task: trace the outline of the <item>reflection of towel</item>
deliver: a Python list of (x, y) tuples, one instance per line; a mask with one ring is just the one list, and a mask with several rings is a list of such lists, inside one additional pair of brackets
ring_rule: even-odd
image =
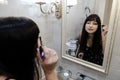
[(76, 43), (68, 42), (66, 44), (66, 49), (69, 50), (69, 49), (73, 51), (75, 51), (77, 46), (76, 47)]
[(74, 57), (76, 57), (76, 52), (77, 46), (76, 42), (77, 44), (77, 40), (69, 40), (69, 41), (65, 43), (66, 47), (66, 50), (68, 54)]

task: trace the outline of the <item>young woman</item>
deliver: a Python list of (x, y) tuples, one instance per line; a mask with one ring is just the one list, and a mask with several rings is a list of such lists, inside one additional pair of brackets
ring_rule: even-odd
[[(47, 80), (58, 80), (55, 68), (57, 63), (58, 57), (55, 51), (51, 49), (46, 47), (42, 47), (42, 44), (41, 46), (41, 42), (38, 37), (39, 33), (39, 29), (35, 22), (30, 19), (23, 17), (7, 17), (5, 18), (0, 18), (0, 80), (35, 80), (33, 79), (38, 80), (40, 79), (39, 74), (40, 76), (38, 69), (39, 63), (40, 61), (41, 66), (42, 66), (45, 73), (46, 79)], [(44, 48), (43, 49), (44, 53), (45, 53), (44, 57), (44, 61), (40, 56), (40, 47)], [(34, 60), (37, 59), (36, 61)], [(35, 77), (36, 74), (36, 79)], [(37, 63), (38, 65), (36, 65)]]
[(82, 33), (79, 38), (79, 42), (80, 46), (79, 51), (77, 55), (77, 59), (78, 58), (94, 63), (100, 65), (102, 65), (103, 61), (103, 53), (102, 44), (102, 40), (101, 25), (101, 21), (98, 15), (94, 14), (92, 14), (88, 16), (85, 21), (83, 26)]

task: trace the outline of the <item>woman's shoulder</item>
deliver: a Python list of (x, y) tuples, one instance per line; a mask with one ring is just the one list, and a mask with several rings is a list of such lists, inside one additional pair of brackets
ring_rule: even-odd
[(81, 32), (76, 39), (79, 41), (81, 40)]

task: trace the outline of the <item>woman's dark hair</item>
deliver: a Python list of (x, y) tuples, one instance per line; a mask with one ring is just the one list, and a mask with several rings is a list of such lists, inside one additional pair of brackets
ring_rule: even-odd
[[(36, 55), (36, 53), (35, 55), (37, 41), (39, 33), (39, 29), (35, 22), (30, 19), (23, 17), (7, 17), (3, 18), (4, 17), (0, 18), (0, 66), (1, 72), (2, 70), (4, 74), (10, 75), (18, 80), (34, 80), (34, 66), (35, 64), (34, 59)], [(1, 75), (2, 73), (2, 72), (0, 73)]]
[(80, 46), (80, 48), (79, 52), (84, 52), (86, 48), (87, 41), (88, 37), (88, 33), (85, 29), (85, 24), (86, 26), (87, 21), (96, 21), (98, 25), (97, 31), (94, 33), (94, 37), (92, 43), (93, 41), (92, 47), (91, 47), (93, 52), (96, 57), (100, 55), (98, 54), (102, 54), (102, 42), (101, 29), (101, 21), (98, 15), (96, 14), (92, 14), (88, 16), (85, 21), (83, 27), (81, 37), (79, 42)]

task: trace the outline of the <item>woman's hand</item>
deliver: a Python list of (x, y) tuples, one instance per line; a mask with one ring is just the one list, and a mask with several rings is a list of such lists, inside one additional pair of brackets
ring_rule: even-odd
[(77, 57), (81, 59), (82, 59), (84, 55), (85, 54), (81, 52), (77, 54), (79, 55)]
[(1, 75), (0, 78), (0, 80), (6, 80), (6, 76)]
[[(37, 56), (40, 61), (40, 63), (45, 73), (46, 77), (47, 80), (51, 79), (52, 80), (57, 80), (56, 68), (55, 70), (58, 59), (58, 57), (56, 51), (52, 49), (48, 48), (44, 46), (43, 48), (45, 55), (45, 59), (43, 60), (41, 59), (39, 49), (37, 52)], [(55, 79), (52, 79), (53, 78)]]

